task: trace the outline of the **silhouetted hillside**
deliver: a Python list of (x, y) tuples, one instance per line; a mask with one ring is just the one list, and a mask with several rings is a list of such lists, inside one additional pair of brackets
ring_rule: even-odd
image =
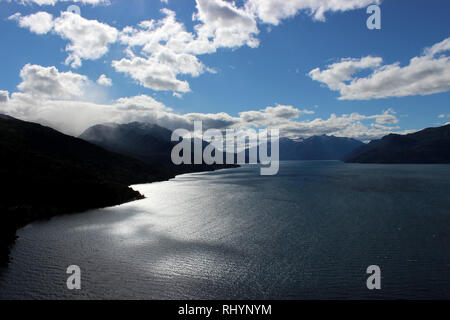
[(351, 152), (355, 150), (355, 149), (364, 145), (362, 142), (354, 139), (323, 135), (321, 136), (314, 136), (303, 140), (297, 141), (285, 138), (280, 139), (280, 160), (342, 160)]
[(450, 125), (436, 128), (429, 128), (412, 134), (402, 135), (391, 134), (379, 140), (373, 141), (367, 145), (357, 149), (346, 158), (346, 162), (363, 163), (415, 163), (420, 164), (443, 163), (450, 163)]
[[(355, 139), (321, 135), (323, 136), (315, 136), (301, 140), (294, 140), (287, 138), (280, 138), (279, 143), (279, 156), (281, 161), (321, 160), (343, 160), (350, 152), (365, 144)], [(267, 146), (269, 156), (271, 153), (271, 145), (269, 142)], [(259, 147), (254, 147), (252, 151), (256, 148), (256, 151), (259, 152)], [(246, 159), (251, 151), (247, 150)]]
[(152, 182), (168, 179), (175, 176), (162, 167), (152, 166), (141, 161), (111, 152), (80, 139), (68, 136), (41, 125), (18, 120), (7, 116), (0, 116), (0, 172), (1, 176), (0, 205), (1, 218), (0, 231), (0, 258), (6, 258), (8, 244), (14, 239), (16, 229), (36, 219), (50, 217), (58, 214), (84, 211), (88, 209), (115, 205), (140, 198), (141, 194), (127, 187), (132, 184)]

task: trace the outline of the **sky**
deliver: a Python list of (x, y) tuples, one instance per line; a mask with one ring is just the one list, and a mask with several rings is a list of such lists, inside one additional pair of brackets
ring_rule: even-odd
[[(0, 34), (2, 45), (0, 52), (0, 113), (50, 126), (65, 133), (76, 136), (92, 125), (108, 122), (123, 123), (138, 121), (155, 123), (173, 130), (180, 128), (192, 129), (193, 121), (202, 120), (205, 128), (278, 128), (283, 136), (301, 138), (323, 134), (350, 137), (365, 141), (376, 139), (393, 132), (403, 134), (450, 122), (450, 2), (446, 0), (316, 0), (241, 0), (237, 1), (213, 0), (0, 0)], [(378, 4), (381, 14), (381, 29), (369, 29), (366, 24), (368, 18), (367, 7)]]

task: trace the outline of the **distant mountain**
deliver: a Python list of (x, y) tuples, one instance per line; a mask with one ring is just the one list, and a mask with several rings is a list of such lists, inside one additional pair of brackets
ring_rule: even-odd
[(420, 164), (443, 163), (450, 163), (450, 125), (436, 128), (429, 128), (412, 134), (404, 135), (391, 134), (379, 140), (373, 141), (367, 145), (357, 149), (346, 158), (346, 162), (359, 163), (406, 163), (410, 164), (415, 163)]
[(171, 138), (172, 132), (165, 128), (153, 124), (135, 122), (127, 124), (108, 124), (96, 125), (85, 130), (79, 137), (84, 140), (116, 152), (129, 155), (149, 163), (169, 163), (171, 152), (173, 145)]
[(14, 238), (16, 229), (36, 219), (50, 217), (57, 214), (78, 212), (93, 208), (110, 206), (133, 200), (142, 197), (139, 193), (129, 188), (130, 184), (145, 183), (169, 179), (174, 175), (162, 167), (152, 166), (141, 161), (111, 152), (80, 139), (68, 136), (38, 124), (18, 120), (8, 116), (0, 115), (0, 259), (7, 257), (7, 247)]
[[(134, 122), (126, 124), (102, 124), (91, 127), (81, 134), (80, 138), (109, 150), (131, 156), (150, 164), (158, 164), (163, 165), (178, 173), (205, 171), (209, 171), (223, 168), (236, 167), (228, 165), (185, 165), (177, 166), (173, 165), (171, 158), (171, 153), (173, 148), (178, 142), (171, 142), (172, 131), (154, 124)], [(203, 149), (209, 144), (203, 140), (202, 145)]]
[(280, 138), (280, 160), (342, 160), (351, 152), (355, 150), (355, 149), (364, 145), (362, 142), (354, 139), (323, 135), (321, 136), (315, 136), (302, 140), (293, 140), (286, 138)]

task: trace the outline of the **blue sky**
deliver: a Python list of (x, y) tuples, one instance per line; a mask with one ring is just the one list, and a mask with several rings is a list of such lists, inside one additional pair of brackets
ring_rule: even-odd
[[(30, 0), (26, 3), (2, 0), (0, 4), (0, 35), (3, 43), (0, 53), (0, 89), (4, 96), (0, 111), (27, 120), (37, 121), (75, 135), (96, 122), (152, 121), (173, 129), (189, 125), (192, 120), (200, 118), (218, 127), (278, 127), (288, 136), (306, 136), (316, 134), (331, 134), (369, 140), (391, 132), (407, 132), (450, 122), (449, 40), (450, 20), (448, 16), (450, 4), (447, 0), (386, 0), (379, 3), (382, 16), (381, 30), (369, 30), (366, 26), (368, 5), (377, 1), (353, 0), (353, 7), (340, 6), (338, 1), (322, 1), (323, 7), (308, 7), (303, 0), (295, 0), (282, 11), (264, 10), (269, 3), (280, 8), (282, 0), (241, 0), (233, 4), (224, 0), (168, 0), (168, 4), (158, 0), (113, 0), (108, 3), (95, 4), (103, 0), (84, 0), (92, 3), (50, 0), (54, 5), (39, 5), (39, 0)], [(163, 30), (157, 30), (171, 14), (173, 18), (165, 27), (181, 26), (186, 34), (192, 35), (191, 44), (196, 49), (165, 45), (168, 39), (180, 36), (179, 31), (165, 37)], [(107, 45), (80, 41), (74, 55), (80, 59), (79, 63), (65, 62), (72, 52), (65, 47), (76, 42), (74, 32), (89, 33), (94, 37), (111, 37)], [(69, 21), (72, 17), (61, 14), (73, 3), (80, 7), (83, 29), (72, 30)], [(139, 27), (139, 22), (154, 20), (153, 30)], [(111, 86), (95, 82), (102, 75), (111, 80)], [(175, 64), (166, 65), (165, 56), (180, 57)], [(52, 14), (50, 20), (41, 15), (32, 20), (26, 18), (42, 12)], [(161, 38), (158, 46), (149, 44), (158, 31)], [(200, 42), (199, 25), (210, 37)], [(347, 62), (354, 72), (342, 74), (342, 69)], [(128, 64), (139, 60), (143, 66), (132, 68)], [(420, 60), (414, 67), (409, 64), (414, 57)], [(426, 55), (425, 48), (435, 48), (434, 53)], [(73, 94), (61, 91), (70, 87)], [(173, 73), (170, 79), (166, 78), (167, 71)], [(132, 27), (134, 31), (126, 32), (125, 27)], [(43, 26), (39, 33), (35, 32), (37, 26)], [(51, 26), (45, 29), (45, 23), (50, 21)], [(374, 73), (383, 73), (375, 80)], [(42, 80), (49, 86), (42, 89)], [(206, 44), (209, 49), (197, 49)], [(150, 49), (142, 50), (147, 43)], [(97, 30), (95, 23), (102, 25)], [(324, 15), (317, 13), (323, 9)]]

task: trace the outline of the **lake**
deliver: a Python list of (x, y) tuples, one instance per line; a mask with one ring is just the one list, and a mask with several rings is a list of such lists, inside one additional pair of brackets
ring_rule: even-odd
[[(299, 162), (282, 162), (278, 176), (260, 176), (258, 165), (207, 173), (181, 175), (170, 181), (133, 187), (146, 195), (146, 199), (114, 207), (59, 217), (31, 224), (18, 232), (19, 238), (11, 253), (12, 261), (8, 267), (0, 271), (0, 299), (362, 299), (407, 299), (450, 298), (450, 165), (394, 165), (346, 164), (335, 161)], [(381, 266), (382, 290), (369, 291), (366, 286), (366, 268), (371, 265)], [(82, 271), (81, 291), (68, 291), (66, 268), (71, 265), (78, 265)]]

